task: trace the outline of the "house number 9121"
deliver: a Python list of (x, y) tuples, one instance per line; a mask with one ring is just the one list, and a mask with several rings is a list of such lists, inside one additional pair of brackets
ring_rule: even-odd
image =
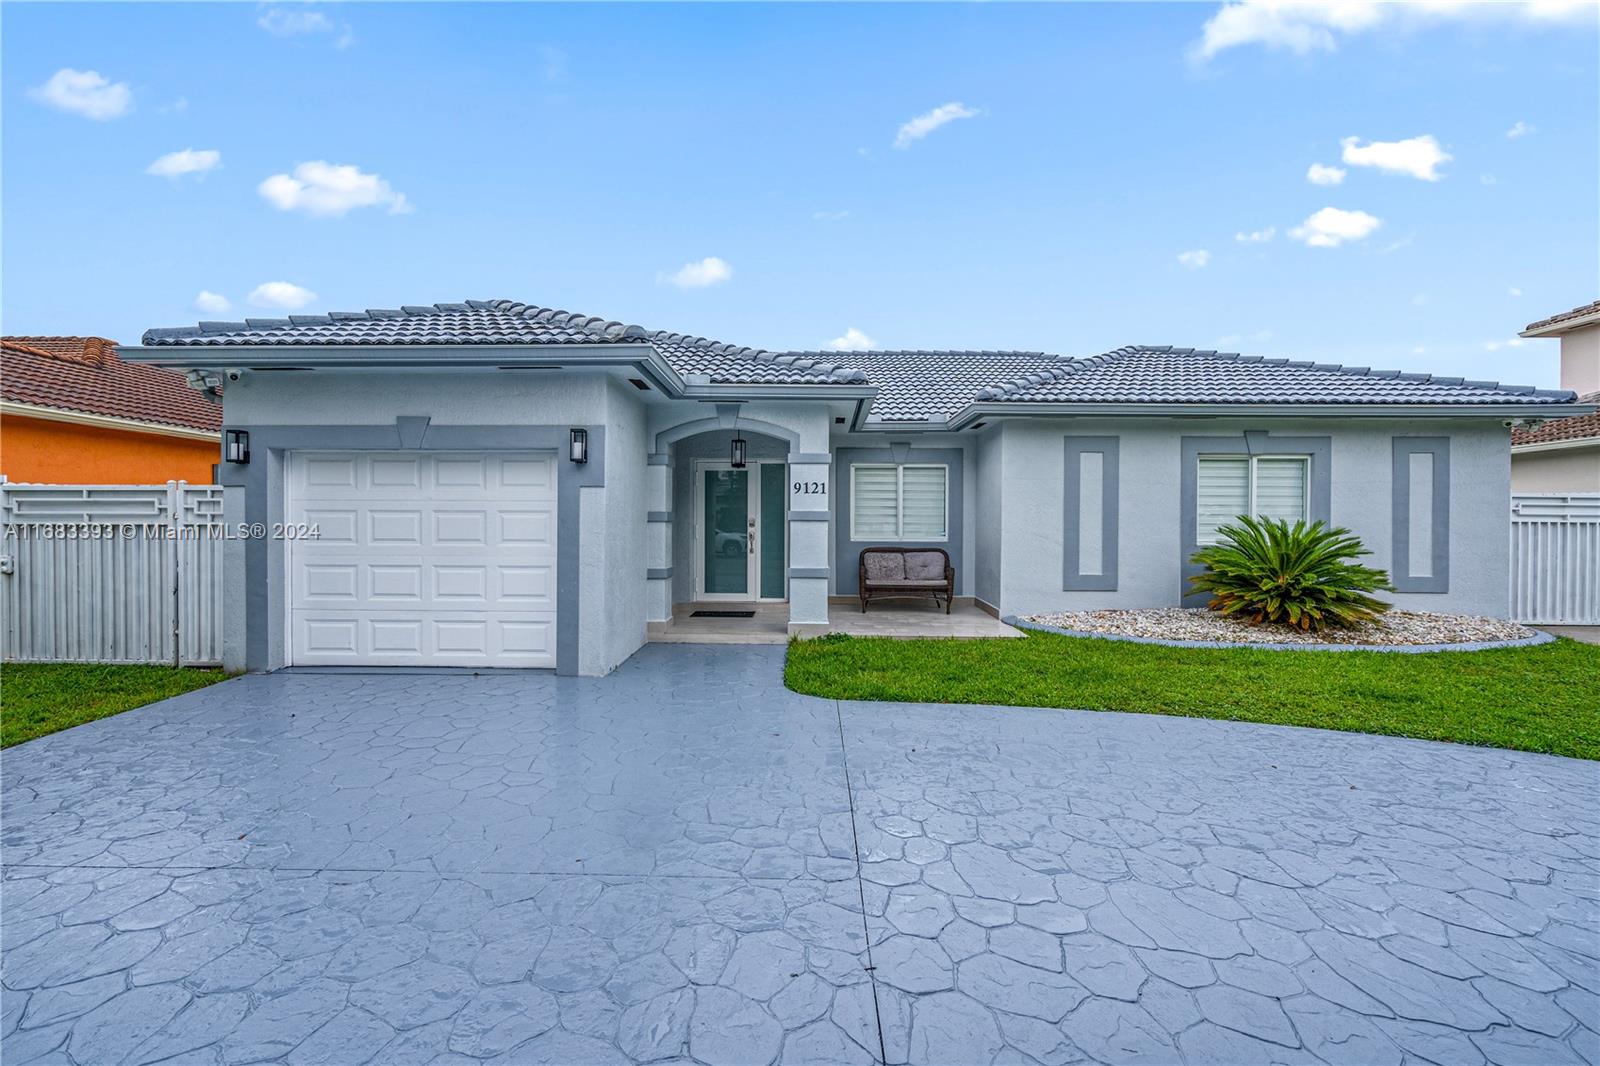
[(825, 481), (795, 481), (793, 485), (793, 493), (798, 494), (827, 494), (827, 487)]

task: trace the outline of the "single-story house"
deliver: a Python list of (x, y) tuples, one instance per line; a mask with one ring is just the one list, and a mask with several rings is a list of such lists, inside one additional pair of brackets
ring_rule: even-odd
[(8, 481), (59, 484), (160, 484), (174, 480), (210, 484), (218, 461), (222, 406), (218, 395), (188, 388), (183, 374), (167, 369), (121, 362), (114, 342), (100, 337), (8, 336), (0, 339), (0, 472)]
[[(1514, 428), (1512, 435), (1512, 492), (1522, 494), (1579, 494), (1600, 493), (1600, 413)], [(1560, 347), (1560, 387), (1574, 391), (1582, 404), (1600, 404), (1600, 301), (1596, 301), (1529, 324), (1519, 335), (1524, 338), (1558, 338)]]
[(226, 517), (256, 531), (230, 544), (228, 665), (257, 671), (310, 663), (552, 667), (564, 674), (604, 674), (628, 658), (680, 602), (786, 601), (791, 627), (827, 624), (830, 598), (855, 594), (859, 549), (874, 544), (944, 547), (957, 568), (957, 595), (999, 614), (1185, 603), (1190, 555), (1238, 513), (1327, 519), (1357, 531), (1393, 578), (1401, 607), (1506, 615), (1510, 425), (1582, 411), (1571, 392), (1169, 347), (1131, 346), (1088, 358), (992, 351), (773, 352), (499, 299), (150, 330), (123, 358), (188, 371), (203, 388), (224, 385)]

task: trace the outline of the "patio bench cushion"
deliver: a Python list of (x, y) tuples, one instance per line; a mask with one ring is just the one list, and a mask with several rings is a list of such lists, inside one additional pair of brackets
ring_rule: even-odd
[(903, 581), (906, 577), (905, 555), (897, 552), (872, 552), (864, 554), (863, 560), (867, 581), (874, 584)]
[(910, 578), (878, 580), (869, 582), (871, 586), (875, 588), (932, 589), (944, 589), (947, 583), (942, 577), (938, 579), (916, 579)]
[(922, 581), (932, 581), (942, 586), (945, 582), (946, 557), (942, 552), (922, 551), (911, 551), (904, 554), (905, 575), (908, 579)]

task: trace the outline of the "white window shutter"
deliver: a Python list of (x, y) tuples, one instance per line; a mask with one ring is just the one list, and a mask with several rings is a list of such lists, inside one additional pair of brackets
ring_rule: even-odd
[(1217, 530), (1220, 526), (1234, 522), (1240, 515), (1248, 513), (1250, 504), (1250, 460), (1243, 456), (1201, 456), (1198, 463), (1196, 514), (1197, 543), (1204, 545), (1218, 542)]
[(946, 538), (947, 492), (947, 469), (942, 466), (906, 466), (901, 469), (902, 487), (902, 537), (906, 540), (942, 540)]
[(1256, 460), (1255, 479), (1255, 514), (1262, 519), (1287, 521), (1292, 524), (1306, 518), (1307, 460), (1299, 457), (1263, 457)]
[(898, 472), (894, 466), (876, 466), (858, 465), (851, 468), (851, 538), (856, 541), (891, 540), (898, 537)]

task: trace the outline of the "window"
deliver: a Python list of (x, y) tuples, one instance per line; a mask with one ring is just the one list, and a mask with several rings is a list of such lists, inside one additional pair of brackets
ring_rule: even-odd
[(891, 540), (924, 541), (943, 541), (947, 539), (947, 492), (948, 470), (945, 465), (877, 464), (858, 464), (851, 467), (851, 539), (855, 541)]
[(1243, 515), (1293, 522), (1305, 519), (1308, 513), (1309, 456), (1200, 456), (1198, 462), (1196, 514), (1197, 542), (1202, 545), (1217, 543), (1217, 529)]

